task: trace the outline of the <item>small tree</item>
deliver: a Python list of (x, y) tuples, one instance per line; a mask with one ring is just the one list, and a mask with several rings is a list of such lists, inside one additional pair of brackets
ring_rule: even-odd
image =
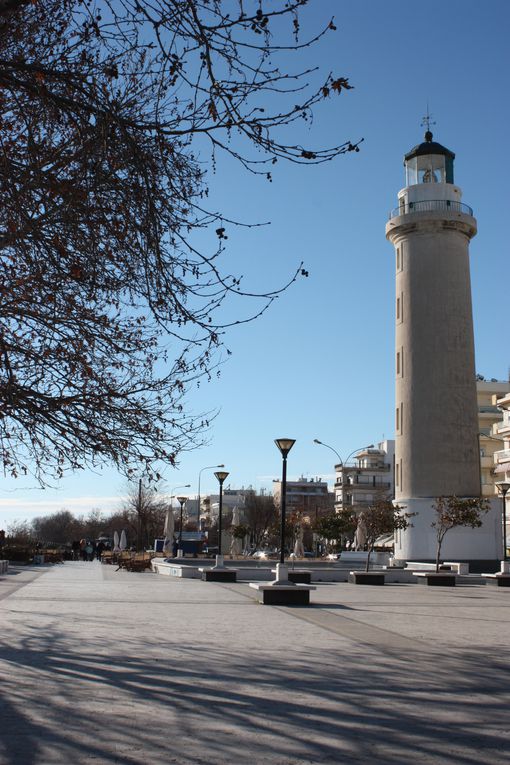
[(431, 525), (436, 531), (436, 572), (440, 571), (439, 570), (441, 550), (445, 535), (451, 529), (456, 527), (467, 526), (474, 528), (479, 528), (482, 524), (482, 515), (488, 512), (490, 505), (488, 500), (476, 497), (474, 498), (461, 498), (454, 496), (438, 497), (432, 506), (436, 514), (436, 519)]
[(366, 544), (368, 552), (366, 564), (366, 571), (369, 571), (370, 559), (371, 554), (375, 546), (376, 541), (382, 534), (389, 534), (399, 529), (404, 530), (410, 526), (409, 518), (415, 514), (409, 513), (404, 513), (402, 506), (394, 505), (391, 500), (381, 499), (376, 501), (363, 511), (358, 518), (358, 523), (363, 523), (365, 532)]
[(339, 513), (334, 512), (317, 519), (313, 528), (315, 532), (329, 543), (333, 541), (337, 542), (341, 539), (343, 535), (350, 535), (356, 530), (356, 520), (352, 513), (345, 510)]

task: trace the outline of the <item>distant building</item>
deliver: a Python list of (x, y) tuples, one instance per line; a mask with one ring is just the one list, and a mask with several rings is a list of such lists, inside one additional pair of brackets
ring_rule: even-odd
[[(236, 506), (240, 511), (242, 521), (246, 497), (255, 493), (253, 488), (246, 488), (236, 489), (228, 488), (223, 490), (223, 512), (232, 511)], [(219, 494), (211, 494), (201, 498), (201, 512), (200, 519), (203, 524), (213, 522), (218, 518), (219, 512)]]
[[(493, 434), (495, 438), (501, 439), (503, 448), (494, 452), (494, 465), (495, 481), (498, 483), (510, 483), (510, 392), (505, 395), (497, 399), (497, 405), (501, 409), (503, 418), (500, 422), (493, 426)], [(507, 545), (510, 538), (510, 491), (506, 496), (506, 535)]]
[[(311, 523), (322, 515), (333, 512), (334, 508), (334, 494), (328, 490), (328, 483), (319, 478), (308, 479), (302, 476), (298, 481), (287, 481), (286, 502), (286, 514), (298, 513)], [(280, 508), (281, 500), (281, 480), (273, 480), (273, 494), (275, 506)]]
[(503, 448), (494, 452), (494, 461), (495, 477), (497, 482), (505, 482), (510, 483), (510, 392), (502, 397), (497, 399), (497, 406), (502, 410), (502, 420), (493, 427), (493, 433), (496, 438), (501, 439), (501, 444)]
[(502, 435), (497, 436), (499, 424), (503, 421), (503, 411), (496, 405), (496, 400), (506, 396), (510, 391), (510, 382), (500, 381), (493, 379), (489, 381), (477, 379), (477, 391), (481, 477), (481, 494), (485, 497), (491, 497), (497, 494), (495, 483), (499, 480), (495, 468), (494, 454), (501, 449), (502, 445), (501, 441)]
[(390, 439), (380, 442), (377, 446), (360, 450), (354, 457), (355, 465), (345, 465), (341, 463), (335, 465), (336, 478), (335, 485), (335, 508), (337, 512), (345, 509), (360, 510), (378, 499), (392, 499), (394, 495), (394, 467), (395, 441)]

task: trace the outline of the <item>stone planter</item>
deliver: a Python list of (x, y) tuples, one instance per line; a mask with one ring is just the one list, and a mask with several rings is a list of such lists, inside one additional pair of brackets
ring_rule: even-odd
[(375, 585), (380, 586), (385, 584), (385, 574), (382, 572), (368, 571), (370, 572), (362, 571), (351, 571), (349, 574), (349, 582), (359, 585)]

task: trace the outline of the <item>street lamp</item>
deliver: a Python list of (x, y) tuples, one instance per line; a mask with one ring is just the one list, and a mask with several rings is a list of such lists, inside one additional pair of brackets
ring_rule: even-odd
[(179, 537), (178, 548), (182, 557), (182, 537), (183, 515), (183, 508), (188, 498), (180, 496), (176, 498), (180, 505), (180, 522)]
[(218, 557), (221, 562), (222, 550), (222, 512), (223, 490), (223, 484), (229, 473), (225, 471), (218, 471), (214, 474), (217, 479), (219, 483), (219, 505), (218, 528)]
[(344, 503), (344, 470), (345, 466), (352, 455), (356, 453), (365, 449), (369, 449), (374, 447), (374, 443), (354, 450), (349, 454), (345, 460), (343, 460), (335, 449), (331, 446), (323, 442), (318, 439), (314, 439), (314, 443), (321, 445), (329, 449), (334, 452), (338, 459), (342, 469), (341, 471), (342, 481), (342, 499), (341, 504), (343, 509)]
[(510, 488), (510, 483), (504, 482), (499, 482), (495, 484), (497, 488), (498, 492), (502, 499), (503, 507), (502, 506), (503, 512), (503, 560), (506, 561), (507, 559), (507, 544), (506, 521), (506, 496)]
[(282, 454), (283, 465), (282, 463), (282, 477), (281, 500), (281, 522), (280, 545), (280, 564), (284, 566), (285, 552), (285, 532), (286, 498), (286, 486), (287, 480), (286, 476), (287, 462), (287, 457), (295, 442), (295, 439), (282, 438), (280, 439), (275, 439), (275, 443)]
[(207, 466), (200, 469), (198, 479), (198, 500), (197, 519), (198, 525), (200, 530), (200, 513), (201, 491), (201, 475), (204, 470), (219, 468), (223, 468), (225, 464), (220, 464), (213, 466)]

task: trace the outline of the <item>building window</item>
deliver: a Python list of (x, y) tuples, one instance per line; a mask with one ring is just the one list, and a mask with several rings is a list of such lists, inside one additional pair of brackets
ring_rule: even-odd
[(402, 434), (403, 430), (403, 402), (401, 402), (400, 407), (400, 431)]
[(400, 486), (399, 477), (399, 466), (397, 463), (396, 466), (395, 481), (397, 486)]
[(399, 433), (400, 429), (400, 410), (398, 406), (396, 409), (396, 432)]
[(400, 352), (397, 352), (396, 359), (396, 373), (398, 377), (401, 373), (401, 356)]
[(404, 350), (405, 349), (401, 348), (401, 376), (404, 377)]
[(397, 297), (396, 304), (396, 317), (397, 321), (400, 321), (401, 306), (400, 305), (400, 297)]
[(400, 247), (397, 247), (396, 252), (396, 268), (397, 272), (400, 271), (401, 255)]

